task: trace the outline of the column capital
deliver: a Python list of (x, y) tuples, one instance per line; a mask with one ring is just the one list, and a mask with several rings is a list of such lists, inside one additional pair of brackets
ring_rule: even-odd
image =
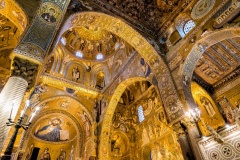
[(173, 124), (172, 129), (177, 133), (178, 137), (186, 135), (186, 134), (180, 123), (181, 122), (176, 122), (178, 123)]
[(32, 86), (33, 87), (38, 70), (38, 65), (28, 60), (22, 59), (18, 57), (14, 57), (12, 64), (12, 67), (11, 76), (20, 77), (26, 80), (28, 84), (28, 88), (29, 90)]
[(181, 122), (182, 123), (187, 127), (187, 129), (195, 128), (196, 127), (196, 123), (192, 121), (187, 117), (186, 117), (182, 119)]

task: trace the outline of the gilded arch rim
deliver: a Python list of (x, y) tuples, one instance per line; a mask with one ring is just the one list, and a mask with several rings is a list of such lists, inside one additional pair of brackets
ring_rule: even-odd
[(108, 159), (110, 158), (109, 154), (110, 146), (109, 146), (110, 144), (108, 143), (111, 136), (110, 136), (112, 120), (114, 112), (117, 106), (117, 104), (122, 94), (129, 85), (133, 83), (139, 81), (141, 81), (148, 80), (144, 77), (131, 77), (133, 78), (129, 78), (123, 81), (118, 85), (113, 94), (109, 103), (107, 110), (102, 123), (102, 129), (100, 137), (100, 142), (99, 159), (103, 160)]

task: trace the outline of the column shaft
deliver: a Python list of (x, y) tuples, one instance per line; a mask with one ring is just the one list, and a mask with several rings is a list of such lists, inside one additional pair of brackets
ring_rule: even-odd
[(198, 129), (195, 125), (194, 127), (190, 127), (188, 130), (189, 139), (191, 144), (192, 150), (194, 154), (194, 158), (197, 160), (201, 160), (203, 159), (201, 155), (200, 151), (197, 144), (197, 140), (200, 136)]
[(11, 119), (14, 120), (20, 106), (22, 100), (26, 91), (28, 84), (26, 80), (20, 77), (10, 77), (8, 81), (4, 87), (0, 95), (0, 140), (0, 151), (2, 150), (3, 146), (10, 129), (11, 128), (7, 126), (6, 123), (10, 117), (10, 113), (11, 115)]
[(188, 139), (186, 135), (187, 134), (184, 134), (180, 135), (178, 139), (179, 139), (179, 143), (181, 147), (182, 152), (184, 160), (191, 160), (192, 158), (193, 157), (191, 148), (189, 144)]

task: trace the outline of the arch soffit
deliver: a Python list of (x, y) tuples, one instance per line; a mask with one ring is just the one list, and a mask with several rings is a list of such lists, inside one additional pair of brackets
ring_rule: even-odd
[(62, 60), (63, 60), (64, 52), (64, 51), (61, 47), (57, 47), (57, 48), (54, 53), (54, 57), (56, 55), (55, 70), (56, 72), (60, 69)]
[(236, 26), (234, 27), (227, 28), (217, 31), (213, 32), (204, 37), (197, 42), (195, 44), (187, 56), (185, 62), (183, 66), (182, 72), (183, 78), (183, 90), (187, 105), (191, 108), (192, 107), (197, 107), (192, 96), (191, 89), (191, 83), (192, 75), (199, 59), (200, 59), (205, 50), (213, 45), (226, 39), (232, 39), (230, 38), (240, 37), (240, 28)]
[(20, 34), (22, 34), (25, 30), (27, 26), (28, 22), (28, 18), (27, 15), (21, 7), (13, 0), (6, 0), (1, 2), (0, 14), (1, 14), (8, 18), (13, 24), (17, 26), (17, 27), (20, 31)]
[(64, 51), (60, 46), (56, 46), (56, 47), (51, 54), (48, 55), (46, 59), (45, 57), (45, 63), (48, 63), (48, 61), (52, 56), (54, 59), (54, 60), (53, 64), (51, 68), (51, 71), (56, 72), (58, 72), (62, 64), (63, 57), (64, 55)]

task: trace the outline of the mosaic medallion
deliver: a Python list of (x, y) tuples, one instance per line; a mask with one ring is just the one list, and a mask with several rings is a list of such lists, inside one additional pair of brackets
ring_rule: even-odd
[(205, 16), (213, 7), (215, 3), (215, 0), (200, 0), (200, 2), (199, 0), (193, 8), (193, 11), (192, 9), (191, 15), (193, 19), (199, 19)]
[(215, 150), (212, 151), (211, 150), (208, 156), (209, 156), (209, 159), (214, 160), (219, 160), (220, 158), (220, 156), (219, 152), (218, 152)]
[(228, 145), (224, 144), (226, 145), (222, 145), (220, 149), (222, 155), (227, 158), (233, 158), (235, 154), (234, 153), (232, 146)]
[(238, 152), (239, 152), (240, 155), (240, 140), (237, 140), (234, 144), (234, 149)]

